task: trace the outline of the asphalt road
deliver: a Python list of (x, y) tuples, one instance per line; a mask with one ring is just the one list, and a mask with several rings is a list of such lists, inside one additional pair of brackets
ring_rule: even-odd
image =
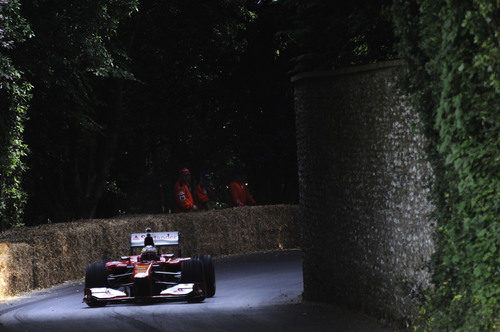
[(139, 331), (327, 331), (389, 331), (380, 326), (375, 320), (333, 305), (302, 303), (300, 296), (302, 292), (302, 254), (298, 251), (290, 251), (248, 255), (216, 260), (217, 293), (214, 297), (197, 304), (189, 304), (185, 302), (167, 302), (151, 304), (115, 304), (100, 308), (89, 308), (82, 300), (83, 287), (80, 282), (57, 287), (47, 291), (35, 292), (19, 300), (0, 304), (0, 331)]

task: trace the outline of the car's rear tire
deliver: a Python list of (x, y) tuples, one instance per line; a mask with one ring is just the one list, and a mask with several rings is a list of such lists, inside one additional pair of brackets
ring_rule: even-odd
[(210, 255), (201, 255), (193, 257), (193, 259), (198, 260), (203, 264), (204, 275), (206, 288), (207, 297), (209, 298), (214, 296), (216, 291), (216, 286), (215, 271), (213, 261)]
[[(99, 263), (93, 263), (88, 265), (86, 270), (85, 281), (85, 288), (93, 288), (108, 287), (107, 279), (108, 273), (105, 263), (101, 262)], [(106, 305), (106, 302), (102, 301), (87, 301), (88, 306), (93, 307), (101, 307)]]
[[(186, 260), (181, 263), (181, 276), (180, 283), (195, 283), (202, 284), (204, 290), (206, 288), (202, 262), (198, 260), (190, 259), (192, 260)], [(202, 296), (196, 295), (187, 300), (189, 302), (200, 302), (204, 300), (207, 294), (203, 294)]]

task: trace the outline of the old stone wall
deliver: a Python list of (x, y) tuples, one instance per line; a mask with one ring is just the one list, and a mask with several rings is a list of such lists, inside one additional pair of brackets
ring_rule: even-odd
[(433, 228), (429, 216), (431, 205), (428, 200), (427, 183), (432, 174), (424, 149), (425, 142), (418, 116), (398, 89), (402, 68), (398, 62), (387, 62), (330, 72), (306, 73), (294, 77), (295, 95), (300, 201), (300, 222), (302, 230), (302, 247), (305, 255), (304, 266), (304, 295), (306, 299), (344, 303), (369, 312), (403, 321), (414, 316), (421, 290), (429, 286), (429, 274), (426, 267), (433, 249), (431, 236)]

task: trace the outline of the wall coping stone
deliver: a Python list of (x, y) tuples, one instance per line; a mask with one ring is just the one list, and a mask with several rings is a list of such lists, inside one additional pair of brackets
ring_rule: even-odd
[(370, 64), (348, 67), (333, 70), (323, 71), (313, 71), (300, 73), (293, 76), (290, 79), (292, 83), (308, 78), (318, 78), (343, 75), (363, 72), (372, 71), (393, 67), (398, 67), (404, 65), (405, 62), (402, 60), (392, 60), (390, 61), (384, 61)]

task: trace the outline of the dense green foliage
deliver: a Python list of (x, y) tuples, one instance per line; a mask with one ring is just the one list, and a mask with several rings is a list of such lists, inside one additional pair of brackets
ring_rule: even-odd
[[(278, 53), (274, 36), (281, 28), (283, 18), (275, 1), (236, 1), (220, 0), (202, 4), (195, 0), (161, 1), (114, 0), (69, 2), (65, 1), (16, 1), (16, 15), (21, 14), (31, 26), (34, 36), (9, 53), (33, 87), (24, 139), (31, 153), (23, 159), (25, 149), (15, 148), (17, 164), (25, 163), (30, 169), (24, 178), (24, 189), (28, 193), (25, 220), (28, 225), (131, 212), (159, 212), (173, 210), (173, 188), (179, 168), (187, 166), (193, 171), (195, 184), (203, 171), (215, 173), (221, 203), (226, 199), (226, 186), (235, 168), (245, 168), (252, 192), (259, 203), (295, 202), (297, 194), (293, 107), (290, 82), (287, 73), (289, 58), (286, 52)], [(20, 185), (20, 173), (3, 177)], [(18, 108), (17, 119), (23, 123), (26, 108)]]
[(27, 148), (23, 141), (23, 134), (31, 86), (23, 78), (21, 73), (14, 65), (10, 55), (11, 51), (17, 44), (22, 42), (29, 36), (30, 32), (28, 24), (20, 15), (20, 2), (16, 0), (0, 2), (0, 126), (0, 229), (22, 224), (23, 211), (26, 201), (26, 195), (21, 185), (24, 172), (26, 167), (22, 158), (26, 155)]
[(363, 0), (345, 1), (335, 1), (313, 0), (304, 1), (296, 0), (281, 0), (280, 4), (283, 11), (287, 13), (287, 23), (278, 35), (285, 47), (294, 49), (293, 65), (292, 72), (329, 69), (362, 64), (391, 59), (395, 56), (393, 45), (394, 36), (391, 22), (390, 9), (393, 0), (379, 0), (367, 1)]
[(212, 171), (216, 178), (220, 201), (226, 201), (225, 187), (229, 182), (233, 168), (240, 167), (246, 170), (251, 189), (259, 203), (294, 202), (297, 194), (295, 161), (294, 120), (290, 85), (286, 72), (287, 59), (282, 56), (276, 56), (273, 35), (278, 28), (274, 15), (278, 11), (271, 1), (257, 5), (257, 1), (216, 1), (200, 6), (198, 1), (145, 2), (134, 19), (136, 39), (129, 56), (134, 60), (133, 72), (141, 83), (131, 87), (128, 93), (131, 108), (141, 112), (131, 112), (127, 122), (135, 125), (121, 142), (119, 161), (120, 169), (116, 169), (116, 183), (126, 195), (124, 204), (127, 211), (157, 211), (173, 209), (172, 186), (176, 180), (178, 168), (186, 166), (191, 169), (196, 183), (201, 172)]
[(396, 0), (393, 7), (396, 31), (401, 39), (399, 46), (401, 53), (409, 64), (409, 86), (415, 104), (424, 118), (435, 175), (433, 192), (436, 208), (435, 215), (438, 225), (435, 236), (436, 251), (433, 257), (433, 279), (434, 287), (430, 292), (428, 304), (422, 309), (423, 316), (420, 327), (431, 330), (493, 330), (499, 319), (498, 302), (500, 295), (500, 277), (498, 269), (500, 265), (500, 227), (498, 218), (500, 214), (500, 105), (499, 101), (500, 85), (500, 1), (416, 0)]
[(102, 1), (80, 1), (76, 3), (64, 1), (28, 1), (22, 4), (23, 14), (28, 20), (35, 35), (18, 50), (16, 57), (24, 69), (29, 80), (34, 86), (29, 119), (26, 128), (26, 141), (31, 151), (28, 160), (30, 171), (25, 184), (29, 195), (26, 223), (69, 218), (86, 217), (93, 215), (104, 188), (113, 158), (113, 152), (117, 139), (119, 116), (123, 110), (122, 99), (124, 82), (132, 80), (134, 76), (127, 71), (127, 59), (124, 42), (117, 40), (118, 26), (138, 8), (136, 0), (124, 1), (106, 0)]

